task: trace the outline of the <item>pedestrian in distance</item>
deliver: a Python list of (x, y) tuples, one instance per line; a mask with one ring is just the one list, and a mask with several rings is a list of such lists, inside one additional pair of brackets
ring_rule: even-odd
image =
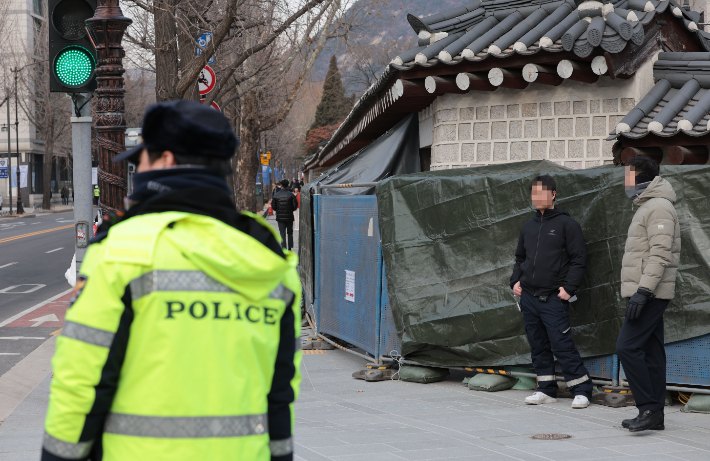
[(276, 220), (278, 224), (282, 242), (281, 243), (282, 248), (286, 248), (290, 251), (293, 247), (293, 235), (294, 213), (298, 208), (298, 201), (296, 197), (292, 192), (288, 190), (288, 180), (281, 180), (282, 189), (273, 196), (272, 203), (272, 207), (276, 215)]
[(622, 426), (633, 432), (664, 429), (664, 413), (666, 382), (666, 364), (663, 314), (675, 294), (675, 280), (680, 260), (681, 242), (679, 221), (674, 206), (676, 195), (670, 183), (659, 175), (658, 163), (646, 156), (637, 156), (626, 161), (625, 182), (626, 194), (638, 208), (629, 227), (621, 269), (621, 296), (627, 298), (625, 319), (617, 341), (617, 353), (621, 361), (639, 413), (636, 418), (622, 421)]
[(66, 185), (61, 189), (61, 193), (60, 193), (62, 201), (62, 205), (68, 205), (68, 188)]
[(97, 185), (95, 185), (93, 190), (94, 196), (94, 204), (98, 206), (99, 202), (100, 193), (99, 186)]
[(581, 226), (566, 212), (555, 208), (556, 192), (556, 183), (550, 175), (536, 176), (531, 183), (532, 204), (537, 210), (535, 216), (523, 225), (515, 254), (515, 264), (510, 283), (515, 295), (520, 297), (520, 304), (538, 383), (538, 390), (524, 400), (528, 404), (544, 404), (557, 402), (558, 387), (555, 376), (555, 356), (559, 362), (567, 385), (574, 397), (572, 408), (579, 409), (588, 407), (593, 387), (587, 370), (573, 341), (569, 315), (569, 303), (583, 282), (587, 254)]
[(41, 460), (166, 461), (212, 460), (289, 461), (293, 459), (293, 405), (299, 391), (301, 354), (297, 347), (300, 331), (300, 285), (295, 254), (282, 251), (275, 230), (256, 214), (237, 212), (226, 177), (231, 172), (230, 160), (239, 144), (228, 119), (218, 111), (193, 101), (179, 100), (150, 105), (142, 123), (143, 143), (115, 157), (114, 162), (129, 160), (137, 165), (133, 192), (126, 200), (126, 212), (104, 217), (83, 261), (52, 364), (53, 374)]

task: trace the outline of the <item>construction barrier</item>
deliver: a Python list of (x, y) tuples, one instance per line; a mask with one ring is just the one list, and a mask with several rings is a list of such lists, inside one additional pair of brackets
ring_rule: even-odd
[[(377, 199), (372, 195), (326, 196), (315, 194), (313, 198), (314, 259), (315, 273), (313, 300), (305, 291), (306, 310), (314, 323), (316, 334), (324, 333), (360, 348), (375, 361), (381, 362), (383, 358), (400, 355), (401, 349), (390, 307), (379, 233)], [(710, 334), (666, 345), (667, 363), (667, 383), (710, 386)], [(591, 377), (617, 382), (626, 378), (616, 354), (584, 358), (584, 363)]]
[(315, 195), (313, 202), (314, 218), (315, 282), (315, 299), (310, 300), (306, 292), (307, 310), (314, 322), (317, 334), (324, 333), (349, 343), (361, 349), (378, 362), (385, 356), (399, 353), (400, 349), (389, 304), (380, 245), (376, 197), (371, 195), (349, 196), (329, 196)]

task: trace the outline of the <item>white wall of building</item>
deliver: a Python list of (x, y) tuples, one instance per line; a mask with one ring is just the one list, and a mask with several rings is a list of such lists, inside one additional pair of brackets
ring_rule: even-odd
[(587, 168), (612, 162), (612, 141), (605, 140), (621, 118), (633, 108), (653, 85), (652, 67), (655, 57), (639, 69), (632, 79), (612, 79), (603, 75), (594, 85), (567, 80), (557, 87), (533, 83), (523, 90), (500, 88), (493, 92), (473, 91), (463, 95), (449, 94), (437, 98), (430, 108), (420, 113), (420, 139), (425, 147), (425, 139), (432, 139), (432, 170), (467, 167), (526, 160), (547, 159), (571, 168)]

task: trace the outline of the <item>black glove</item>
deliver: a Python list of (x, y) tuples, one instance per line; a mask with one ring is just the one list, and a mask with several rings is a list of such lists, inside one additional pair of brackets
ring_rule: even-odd
[(626, 319), (629, 320), (637, 319), (639, 317), (642, 310), (644, 308), (648, 301), (654, 298), (654, 296), (652, 292), (644, 288), (640, 287), (637, 291), (632, 297), (627, 300), (626, 307)]

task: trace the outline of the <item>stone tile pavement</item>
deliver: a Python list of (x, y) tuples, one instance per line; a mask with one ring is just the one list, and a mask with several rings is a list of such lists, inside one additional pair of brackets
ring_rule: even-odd
[[(680, 413), (680, 404), (666, 408), (666, 430), (632, 434), (620, 427), (621, 419), (637, 416), (635, 407), (615, 409), (594, 404), (585, 410), (571, 410), (571, 399), (560, 399), (556, 405), (528, 406), (522, 402), (530, 391), (511, 390), (497, 393), (475, 392), (461, 384), (464, 374), (455, 370), (447, 381), (427, 385), (398, 381), (368, 382), (353, 379), (350, 374), (364, 367), (364, 360), (341, 350), (331, 350), (321, 354), (308, 354), (303, 356), (301, 395), (296, 405), (295, 454), (298, 461), (460, 460), (544, 460), (559, 461), (582, 460), (710, 460), (710, 415)], [(529, 436), (541, 433), (560, 433), (573, 436), (565, 441), (534, 441)]]
[(40, 460), (42, 442), (44, 431), (44, 421), (47, 408), (51, 378), (51, 374), (48, 374), (23, 402), (18, 405), (10, 416), (0, 424), (0, 461), (22, 461), (29, 460), (36, 461)]
[[(471, 391), (460, 383), (465, 374), (455, 371), (447, 381), (425, 385), (398, 381), (368, 382), (352, 379), (351, 374), (364, 366), (364, 360), (341, 350), (308, 352), (303, 356), (301, 394), (296, 406), (295, 461), (338, 461), (515, 460), (534, 461), (617, 460), (662, 461), (669, 460), (710, 461), (710, 415), (680, 413), (680, 405), (666, 407), (666, 431), (632, 434), (619, 427), (622, 419), (635, 416), (635, 408), (616, 409), (595, 405), (583, 410), (571, 410), (571, 399), (562, 399), (556, 404), (541, 406), (526, 406), (522, 402), (529, 391), (508, 391), (493, 393)], [(51, 375), (48, 375), (0, 426), (0, 461), (39, 460)], [(533, 441), (529, 436), (541, 433), (564, 433), (573, 437), (565, 441)]]

